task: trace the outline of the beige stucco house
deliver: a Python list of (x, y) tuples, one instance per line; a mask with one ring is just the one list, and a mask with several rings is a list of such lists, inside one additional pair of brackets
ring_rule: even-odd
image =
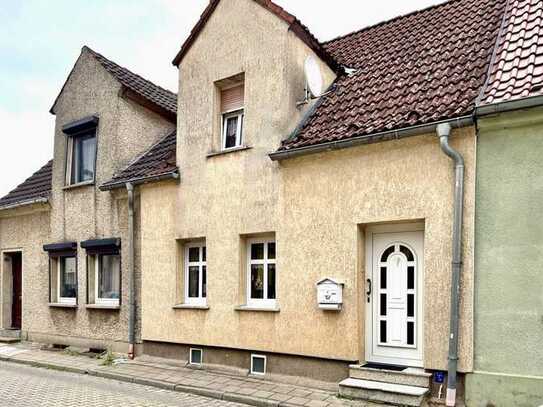
[[(322, 43), (296, 18), (270, 0), (212, 0), (173, 61), (179, 69), (179, 94), (173, 95), (85, 48), (54, 106), (57, 123), (54, 160), (22, 186), (0, 202), (0, 248), (2, 252), (2, 328), (12, 325), (14, 270), (23, 268), (22, 332), (31, 340), (65, 344), (82, 343), (133, 351), (151, 357), (170, 358), (196, 368), (225, 369), (233, 373), (340, 388), (343, 396), (415, 406), (446, 391), (448, 406), (462, 398), (464, 375), (474, 371), (474, 236), (477, 133), (476, 102), (485, 82), (505, 12), (506, 0), (454, 0)], [(95, 136), (96, 162), (89, 179), (77, 179), (89, 169), (73, 157), (84, 157), (89, 130)], [(118, 270), (118, 289), (100, 295), (101, 273), (106, 260), (108, 270)], [(76, 276), (64, 293), (67, 270)], [(27, 190), (33, 183), (41, 187), (29, 198)], [(48, 190), (40, 180), (52, 179)]]
[[(175, 131), (176, 95), (156, 86), (89, 49), (84, 47), (51, 111), (56, 117), (53, 160), (0, 201), (1, 301), (0, 328), (17, 332), (30, 341), (63, 345), (74, 345), (98, 349), (110, 348), (117, 351), (128, 352), (129, 332), (129, 296), (131, 275), (138, 295), (140, 287), (140, 261), (137, 255), (132, 268), (128, 252), (129, 236), (127, 194), (100, 191), (99, 187), (156, 143)], [(140, 343), (141, 310), (134, 307), (134, 343)], [(138, 247), (138, 237), (136, 229), (134, 243)]]

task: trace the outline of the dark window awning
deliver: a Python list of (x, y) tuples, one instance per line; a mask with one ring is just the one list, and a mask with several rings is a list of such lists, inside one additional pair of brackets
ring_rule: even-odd
[(44, 251), (48, 252), (50, 257), (68, 257), (75, 256), (77, 251), (77, 242), (63, 242), (59, 243), (47, 244), (43, 246)]
[(87, 252), (87, 254), (119, 254), (120, 249), (121, 245), (121, 238), (108, 238), (106, 239), (95, 239), (83, 241), (80, 244), (81, 248), (85, 249)]
[(94, 129), (98, 126), (99, 119), (95, 116), (91, 116), (84, 118), (68, 124), (64, 125), (62, 128), (62, 132), (70, 136), (73, 136), (86, 131)]

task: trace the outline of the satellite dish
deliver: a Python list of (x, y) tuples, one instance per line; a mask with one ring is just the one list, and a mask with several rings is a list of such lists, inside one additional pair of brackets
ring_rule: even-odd
[(311, 93), (313, 97), (319, 97), (322, 95), (323, 87), (323, 79), (321, 71), (318, 63), (316, 59), (312, 56), (308, 56), (305, 62), (305, 74), (308, 88)]

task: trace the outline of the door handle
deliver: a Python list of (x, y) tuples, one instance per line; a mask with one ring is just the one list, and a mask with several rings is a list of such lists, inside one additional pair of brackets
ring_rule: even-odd
[(372, 283), (371, 279), (367, 278), (369, 279), (366, 280), (368, 288), (366, 293), (367, 297), (367, 302), (370, 303), (372, 290)]

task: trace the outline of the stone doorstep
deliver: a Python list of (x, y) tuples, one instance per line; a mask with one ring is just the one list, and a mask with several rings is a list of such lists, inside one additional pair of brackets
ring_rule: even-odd
[[(7, 356), (0, 355), (0, 360), (5, 361), (29, 365), (35, 367), (39, 367), (81, 374), (87, 374), (98, 377), (139, 384), (187, 393), (259, 407), (285, 407), (305, 405), (317, 405), (316, 400), (309, 398), (291, 396), (286, 400), (276, 400), (271, 397), (267, 398), (259, 397), (255, 397), (259, 390), (255, 385), (255, 392), (248, 395), (235, 392), (222, 391), (193, 385), (178, 384), (161, 380), (154, 379), (150, 377), (138, 377), (120, 372), (113, 372), (109, 366), (93, 366), (83, 367), (78, 362), (71, 365), (62, 364), (39, 357), (34, 359), (27, 352), (24, 358), (18, 358), (17, 355)], [(324, 405), (339, 406), (357, 406), (351, 401), (343, 400), (336, 398), (332, 400), (326, 400)], [(304, 389), (299, 386), (291, 386), (295, 389), (303, 391), (312, 392), (312, 389)], [(368, 403), (358, 404), (361, 406), (368, 406)], [(334, 394), (329, 394), (330, 398), (334, 397)]]
[(432, 375), (419, 368), (407, 368), (402, 371), (396, 371), (384, 369), (369, 368), (352, 364), (349, 368), (349, 378), (396, 384), (406, 385), (429, 388)]
[(365, 380), (360, 379), (348, 378), (339, 383), (340, 391), (340, 395), (353, 398), (375, 402), (382, 402), (397, 405), (403, 405), (419, 407), (430, 390), (422, 387)]
[(17, 329), (0, 329), (0, 337), (13, 338), (21, 339), (21, 331)]

